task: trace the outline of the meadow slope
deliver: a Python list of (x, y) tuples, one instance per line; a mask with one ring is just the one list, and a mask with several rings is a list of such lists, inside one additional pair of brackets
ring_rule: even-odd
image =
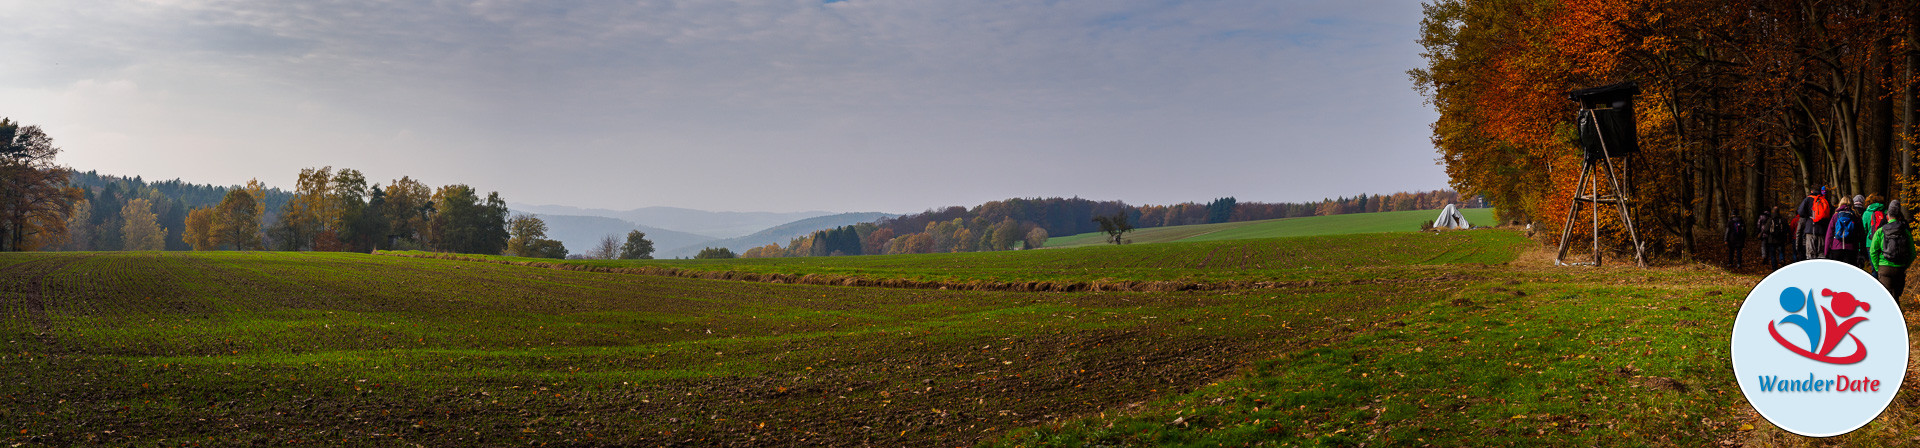
[[(30, 446), (107, 445), (422, 445), (879, 446), (1420, 445), (1796, 445), (1807, 441), (1782, 434), (1745, 409), (1726, 362), (1725, 337), (1736, 303), (1757, 279), (1699, 267), (1572, 269), (1547, 267), (1538, 251), (1521, 252), (1509, 231), (1477, 231), (1395, 241), (1390, 249), (1320, 237), (1022, 252), (1022, 257), (1080, 254), (1070, 258), (837, 257), (766, 270), (894, 269), (887, 274), (1007, 279), (1065, 275), (1068, 279), (1170, 275), (1332, 280), (1179, 292), (1021, 292), (825, 286), (713, 280), (427, 258), (316, 253), (0, 253), (0, 419), (10, 425), (0, 442)], [(1892, 446), (1918, 436), (1912, 394), (1903, 394), (1883, 420), (1829, 443)], [(1256, 269), (1194, 263), (1231, 250)], [(1188, 254), (1152, 259), (1159, 249)], [(1135, 266), (1143, 259), (1183, 261)]]
[[(1439, 210), (1413, 210), (1407, 211), (1365, 213), (1176, 226), (1141, 228), (1127, 233), (1126, 238), (1136, 244), (1170, 242), (1189, 242), (1371, 233), (1418, 231), (1422, 223), (1431, 223), (1437, 216)], [(1062, 248), (1106, 245), (1106, 233), (1092, 232), (1073, 235), (1056, 236), (1045, 243), (1047, 248)], [(1462, 215), (1475, 225), (1494, 225), (1492, 208), (1476, 209), (1461, 209)]]

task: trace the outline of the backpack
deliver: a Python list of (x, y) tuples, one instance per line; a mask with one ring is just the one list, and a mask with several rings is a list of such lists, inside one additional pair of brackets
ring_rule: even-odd
[(1844, 211), (1836, 214), (1834, 223), (1835, 233), (1834, 237), (1843, 242), (1853, 242), (1859, 226), (1854, 214), (1849, 211)]
[(1905, 227), (1906, 222), (1897, 220), (1889, 220), (1881, 227), (1882, 237), (1882, 244), (1879, 249), (1880, 257), (1884, 260), (1895, 263), (1903, 263), (1910, 262), (1913, 255), (1913, 245), (1908, 231)]

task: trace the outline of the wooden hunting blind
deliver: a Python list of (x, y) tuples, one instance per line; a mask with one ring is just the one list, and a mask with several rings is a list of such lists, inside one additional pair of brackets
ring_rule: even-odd
[(1638, 152), (1637, 135), (1635, 128), (1633, 97), (1639, 90), (1636, 83), (1628, 82), (1569, 92), (1569, 97), (1580, 104), (1580, 110), (1576, 117), (1580, 144), (1588, 160), (1594, 160), (1627, 156)]
[[(1584, 154), (1581, 170), (1564, 225), (1555, 261), (1557, 265), (1588, 264), (1565, 262), (1568, 243), (1576, 219), (1583, 205), (1590, 207), (1593, 245), (1591, 265), (1598, 266), (1602, 264), (1600, 237), (1599, 209), (1602, 203), (1614, 205), (1631, 240), (1639, 266), (1645, 267), (1644, 248), (1638, 239), (1629, 209), (1630, 197), (1619, 171), (1624, 171), (1628, 165), (1624, 159), (1638, 152), (1637, 137), (1633, 108), (1633, 97), (1639, 90), (1636, 83), (1625, 82), (1569, 92), (1569, 99), (1580, 104), (1576, 117), (1580, 146)], [(1602, 193), (1600, 177), (1602, 170), (1606, 175), (1610, 192)], [(1619, 170), (1615, 170), (1614, 158), (1623, 159)]]

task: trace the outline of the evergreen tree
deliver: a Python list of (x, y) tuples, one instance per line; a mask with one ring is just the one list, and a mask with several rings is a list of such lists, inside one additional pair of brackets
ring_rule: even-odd
[(93, 207), (89, 225), (93, 239), (92, 250), (109, 251), (123, 250), (121, 210), (126, 198), (118, 184), (109, 184), (87, 202)]
[(358, 170), (343, 168), (334, 174), (331, 184), (332, 190), (331, 194), (337, 215), (335, 222), (331, 223), (336, 239), (345, 245), (340, 249), (358, 252), (365, 252), (371, 250), (373, 237), (369, 232), (364, 216), (368, 207), (367, 200), (369, 194), (365, 178)]
[(368, 188), (366, 205), (357, 216), (357, 223), (354, 227), (356, 233), (363, 238), (365, 247), (356, 247), (356, 250), (392, 249), (389, 244), (390, 223), (386, 217), (389, 216), (388, 207), (384, 191), (380, 185), (376, 184)]
[(466, 185), (457, 184), (444, 187), (436, 194), (435, 210), (431, 225), (433, 233), (432, 244), (438, 250), (445, 252), (479, 254), (498, 254), (503, 253), (510, 238), (506, 226), (508, 211), (504, 202), (496, 192), (490, 193), (484, 202)]
[(184, 233), (186, 216), (189, 211), (182, 200), (168, 200), (169, 204), (166, 208), (166, 213), (160, 217), (160, 223), (166, 226), (168, 232), (165, 237), (164, 250), (174, 251), (179, 250), (188, 250), (192, 248), (185, 242)]
[(1237, 201), (1234, 197), (1226, 197), (1214, 200), (1207, 205), (1207, 223), (1224, 223), (1230, 221), (1233, 215)]

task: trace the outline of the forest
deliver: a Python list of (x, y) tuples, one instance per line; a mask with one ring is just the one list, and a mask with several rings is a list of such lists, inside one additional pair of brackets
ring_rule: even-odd
[[(1696, 256), (1731, 216), (1751, 222), (1761, 210), (1793, 206), (1810, 191), (1822, 187), (1844, 196), (1879, 194), (1904, 201), (1917, 197), (1914, 179), (1916, 40), (1920, 1), (1761, 0), (1741, 2), (1690, 0), (1651, 2), (1616, 0), (1442, 0), (1425, 3), (1420, 42), (1428, 65), (1408, 72), (1413, 83), (1439, 113), (1432, 136), (1455, 191), (1487, 197), (1503, 221), (1525, 221), (1557, 229), (1564, 223), (1581, 164), (1569, 91), (1624, 82), (1636, 82), (1640, 91), (1634, 106), (1640, 153), (1611, 162), (1630, 179), (1626, 188), (1639, 234), (1655, 252)], [(1601, 214), (1603, 232), (1619, 233), (1618, 215)]]
[(0, 236), (0, 251), (47, 250), (90, 251), (139, 250), (298, 250), (367, 252), (377, 249), (415, 249), (467, 253), (500, 254), (507, 248), (509, 237), (506, 202), (495, 191), (483, 197), (466, 184), (454, 184), (433, 188), (411, 177), (370, 185), (358, 169), (304, 168), (298, 175), (294, 192), (269, 187), (255, 178), (243, 186), (220, 187), (187, 183), (177, 179), (157, 182), (71, 170), (54, 161), (61, 151), (42, 129), (0, 118)]

